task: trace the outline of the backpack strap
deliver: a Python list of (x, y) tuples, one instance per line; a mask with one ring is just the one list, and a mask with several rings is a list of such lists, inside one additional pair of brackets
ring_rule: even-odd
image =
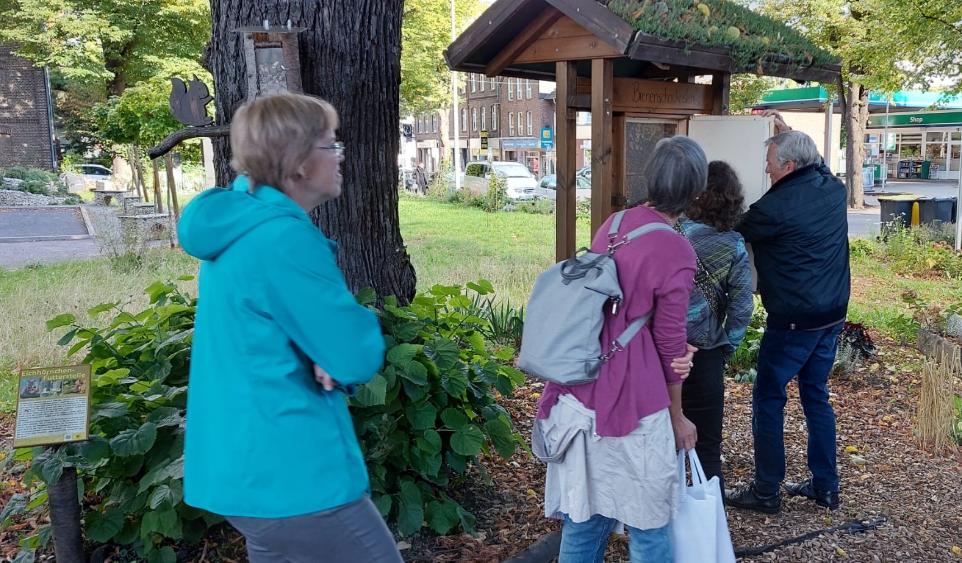
[(675, 232), (675, 230), (670, 226), (664, 223), (658, 222), (654, 222), (643, 225), (629, 232), (625, 237), (625, 241), (630, 241), (650, 232), (657, 231), (666, 231)]
[(624, 210), (615, 214), (611, 223), (608, 234), (608, 251), (609, 255), (613, 254), (615, 250), (637, 238), (650, 232), (657, 231), (675, 231), (672, 227), (664, 223), (658, 222), (648, 223), (637, 228), (624, 235), (621, 240), (617, 240), (618, 236), (618, 231), (624, 217), (625, 212)]
[(603, 362), (608, 360), (616, 353), (624, 350), (630, 341), (636, 336), (651, 317), (651, 312), (649, 312), (631, 322), (625, 329), (611, 344), (609, 351), (600, 358)]

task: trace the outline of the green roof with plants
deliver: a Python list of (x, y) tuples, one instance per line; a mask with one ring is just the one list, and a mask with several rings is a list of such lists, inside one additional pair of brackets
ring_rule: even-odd
[(764, 64), (777, 63), (801, 67), (838, 64), (838, 59), (821, 49), (800, 33), (784, 24), (729, 0), (607, 0), (600, 0), (609, 10), (640, 31), (660, 39), (680, 41), (690, 46), (727, 49), (733, 61), (736, 72), (753, 72), (763, 75)]

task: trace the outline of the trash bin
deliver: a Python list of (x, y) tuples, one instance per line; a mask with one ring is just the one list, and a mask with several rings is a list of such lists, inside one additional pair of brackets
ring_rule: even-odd
[(931, 165), (931, 161), (925, 160), (921, 162), (920, 177), (922, 179), (929, 179)]
[(955, 215), (953, 214), (956, 198), (941, 197), (943, 198), (927, 198), (919, 200), (919, 219), (921, 224), (954, 223), (955, 219)]
[(910, 226), (912, 222), (912, 213), (913, 205), (918, 201), (919, 197), (913, 194), (906, 194), (902, 195), (888, 195), (879, 197), (881, 220), (882, 226), (891, 226), (898, 221), (903, 226)]

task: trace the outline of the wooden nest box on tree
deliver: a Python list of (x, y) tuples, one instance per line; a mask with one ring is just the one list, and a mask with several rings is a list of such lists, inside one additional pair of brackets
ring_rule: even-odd
[[(738, 120), (763, 118), (703, 118), (728, 115), (730, 75), (744, 72), (832, 84), (841, 70), (837, 60), (789, 27), (727, 0), (498, 0), (444, 51), (448, 66), (457, 71), (555, 82), (557, 171), (556, 258), (562, 261), (575, 250), (576, 111), (591, 111), (592, 234), (612, 212), (645, 197), (644, 168), (654, 144), (663, 137), (686, 133), (702, 143), (710, 159), (726, 159), (740, 172), (747, 166), (764, 178), (764, 157), (756, 162), (732, 162), (735, 158), (746, 161), (744, 154), (725, 155), (722, 146), (745, 153), (739, 141), (715, 144), (719, 147), (710, 151), (708, 137), (738, 134)], [(743, 175), (749, 201), (764, 191)]]

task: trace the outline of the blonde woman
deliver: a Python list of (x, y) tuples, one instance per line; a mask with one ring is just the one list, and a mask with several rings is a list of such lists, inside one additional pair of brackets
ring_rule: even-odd
[(287, 94), (256, 99), (239, 108), (231, 125), (232, 168), (240, 174), (228, 188), (213, 188), (198, 196), (186, 209), (178, 227), (183, 249), (202, 261), (188, 395), (184, 471), (185, 502), (223, 516), (246, 537), (250, 562), (401, 561), (393, 537), (367, 494), (370, 481), (347, 407), (347, 390), (370, 379), (383, 364), (384, 342), (375, 314), (357, 304), (337, 266), (335, 246), (312, 223), (307, 214), (319, 204), (341, 195), (343, 144), (336, 140), (337, 114), (329, 103), (310, 96)]

